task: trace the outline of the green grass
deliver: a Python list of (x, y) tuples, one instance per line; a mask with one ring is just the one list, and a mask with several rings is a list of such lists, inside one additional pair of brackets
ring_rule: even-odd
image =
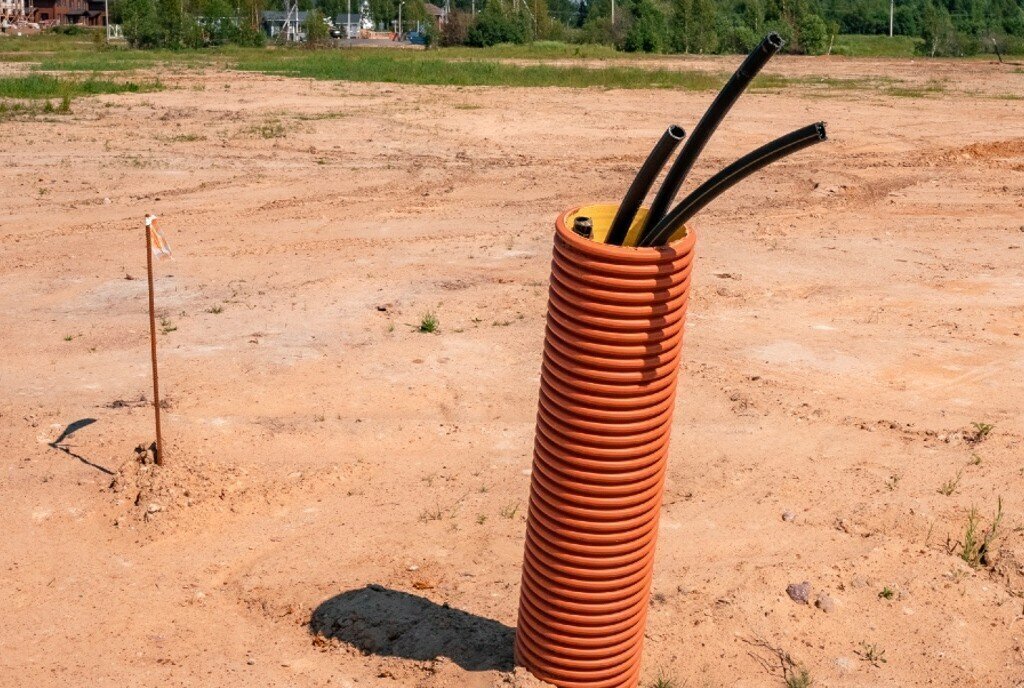
[(85, 79), (77, 79), (38, 74), (31, 74), (24, 76), (16, 76), (0, 77), (0, 98), (29, 99), (68, 98), (92, 95), (123, 93), (136, 93), (161, 90), (162, 86), (159, 81), (147, 82), (123, 81), (114, 81), (92, 77)]
[(957, 490), (963, 474), (963, 467), (957, 473), (955, 477), (944, 482), (938, 489), (939, 494), (946, 496), (951, 496)]
[(837, 55), (860, 57), (884, 57), (907, 58), (915, 56), (917, 46), (924, 41), (918, 38), (903, 36), (892, 36), (844, 34), (837, 36), (832, 52)]
[[(121, 83), (105, 80), (98, 74), (158, 68), (186, 69), (211, 66), (284, 76), (329, 80), (461, 86), (675, 89), (694, 91), (715, 91), (729, 79), (725, 66), (721, 72), (671, 69), (666, 66), (673, 56), (624, 54), (606, 46), (542, 42), (525, 45), (499, 45), (484, 49), (460, 47), (420, 51), (384, 48), (311, 50), (275, 47), (261, 48), (222, 47), (198, 50), (133, 50), (122, 46), (104, 47), (78, 36), (61, 36), (45, 33), (37, 36), (13, 38), (0, 42), (0, 62), (30, 63), (35, 71), (87, 72), (92, 75), (80, 83), (96, 88), (105, 83), (110, 93), (146, 89), (146, 84)], [(941, 86), (910, 87), (897, 80), (882, 77), (849, 79), (821, 77), (788, 78), (762, 74), (755, 79), (751, 89), (779, 89), (797, 86), (829, 90), (867, 90), (895, 96), (919, 97), (943, 90)], [(856, 55), (879, 55), (887, 36), (840, 36), (837, 47)], [(884, 47), (901, 56), (913, 55), (913, 46), (904, 38), (895, 38)], [(606, 61), (626, 58), (634, 64), (614, 64)]]
[(1003, 515), (1002, 500), (999, 496), (996, 512), (988, 528), (983, 531), (980, 528), (980, 516), (976, 507), (972, 507), (968, 515), (968, 520), (963, 539), (960, 545), (960, 558), (973, 568), (977, 569), (988, 564), (988, 555), (991, 551), (992, 544), (997, 536), (999, 527), (1002, 521)]
[(676, 71), (630, 67), (609, 67), (591, 68), (582, 66), (518, 65), (483, 59), (450, 60), (405, 50), (378, 49), (374, 50), (295, 51), (265, 51), (241, 57), (234, 66), (238, 69), (277, 75), (327, 80), (467, 86), (603, 88), (674, 88), (688, 90), (707, 90), (720, 87), (724, 80), (716, 75), (693, 71)]
[(439, 327), (439, 321), (435, 314), (428, 312), (422, 316), (421, 321), (417, 329), (418, 332), (423, 333), (434, 333), (438, 331)]
[(484, 57), (502, 59), (607, 59), (627, 57), (633, 58), (638, 55), (623, 53), (609, 46), (590, 44), (581, 45), (552, 41), (537, 41), (527, 45), (501, 44), (487, 48), (455, 47), (437, 49), (431, 53), (446, 58), (458, 57), (473, 58)]

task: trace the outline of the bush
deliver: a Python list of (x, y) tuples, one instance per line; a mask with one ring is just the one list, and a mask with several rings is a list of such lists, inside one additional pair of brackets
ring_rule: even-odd
[(638, 0), (633, 7), (633, 20), (625, 36), (622, 48), (628, 52), (664, 52), (667, 42), (667, 27), (664, 15), (658, 7), (650, 0)]
[(717, 26), (724, 14), (719, 13), (713, 0), (673, 0), (671, 4), (671, 22), (667, 27), (669, 38), (669, 47), (676, 52), (707, 54), (717, 52), (719, 45), (719, 38)]
[(91, 29), (87, 27), (76, 24), (64, 24), (55, 26), (51, 30), (53, 33), (70, 36), (79, 36), (87, 34)]
[(153, 48), (161, 46), (162, 34), (153, 0), (124, 0), (118, 4), (122, 20), (124, 37), (132, 48)]
[(829, 29), (823, 18), (816, 14), (811, 13), (806, 15), (802, 20), (800, 26), (800, 46), (805, 54), (812, 55), (820, 55), (825, 53), (828, 47), (829, 39)]
[(592, 17), (586, 21), (580, 32), (580, 42), (590, 44), (595, 44), (611, 46), (620, 44), (624, 38), (624, 33), (620, 32), (621, 23), (617, 26), (613, 26), (609, 17)]
[(503, 43), (524, 44), (530, 40), (530, 32), (526, 17), (519, 13), (510, 13), (505, 11), (498, 0), (491, 0), (479, 14), (476, 21), (468, 30), (467, 43), (472, 46), (481, 47), (487, 47)]
[(465, 12), (458, 10), (453, 10), (448, 16), (446, 21), (442, 26), (440, 30), (437, 42), (441, 47), (449, 47), (467, 44), (468, 40), (469, 26), (471, 22), (471, 17)]
[(325, 20), (323, 13), (318, 9), (309, 10), (303, 25), (303, 29), (306, 35), (306, 42), (308, 46), (313, 47), (319, 46), (325, 44), (328, 40), (330, 36), (330, 29)]
[(719, 47), (722, 52), (727, 53), (738, 53), (736, 54), (748, 53), (758, 45), (760, 39), (751, 28), (742, 24), (735, 24), (720, 28), (719, 35)]

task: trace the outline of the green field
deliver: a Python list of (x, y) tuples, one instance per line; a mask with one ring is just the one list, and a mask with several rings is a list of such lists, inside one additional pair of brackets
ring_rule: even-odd
[(137, 93), (162, 89), (162, 85), (157, 81), (146, 82), (126, 81), (115, 81), (93, 77), (84, 79), (62, 78), (49, 75), (35, 73), (23, 76), (0, 77), (0, 98), (27, 99), (71, 98), (81, 96), (121, 93)]
[(545, 87), (554, 86), (576, 88), (598, 87), (607, 88), (671, 88), (689, 90), (710, 90), (724, 83), (724, 77), (698, 71), (681, 71), (612, 66), (594, 68), (582, 66), (518, 65), (495, 60), (477, 59), (443, 60), (444, 55), (425, 55), (407, 51), (359, 50), (336, 51), (286, 51), (266, 51), (239, 59), (233, 66), (240, 70), (319, 79), (440, 85), (528, 87)]
[(916, 51), (923, 42), (921, 39), (904, 36), (893, 36), (838, 35), (831, 53), (838, 55), (858, 57), (884, 57), (911, 58), (917, 56)]
[[(122, 45), (106, 46), (89, 36), (38, 35), (0, 40), (0, 62), (24, 63), (31, 72), (91, 73), (92, 79), (55, 81), (38, 78), (9, 81), (0, 98), (44, 98), (120, 92), (146, 88), (142, 82), (110, 81), (99, 76), (159, 68), (192, 69), (210, 66), (277, 75), (332, 80), (470, 86), (539, 87), (714, 90), (728, 79), (728, 71), (676, 68), (678, 57), (626, 54), (605, 46), (542, 42), (525, 45), (500, 45), (485, 49), (453, 48), (431, 50), (334, 48), (315, 50), (293, 47), (242, 48), (227, 47), (192, 50), (134, 50)], [(787, 78), (763, 74), (752, 84), (755, 89), (798, 87), (821, 89), (857, 89), (902, 96), (900, 83), (889, 79)], [(839, 36), (833, 52), (867, 56), (912, 56), (916, 43), (914, 39), (871, 36)], [(943, 90), (938, 86), (925, 91), (915, 90), (906, 95), (925, 95)]]

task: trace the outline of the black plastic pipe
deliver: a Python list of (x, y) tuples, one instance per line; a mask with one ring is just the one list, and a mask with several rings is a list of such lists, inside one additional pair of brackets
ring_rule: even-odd
[(685, 136), (685, 131), (677, 125), (670, 125), (656, 144), (640, 169), (619, 206), (608, 233), (606, 243), (616, 245), (622, 245), (638, 211), (665, 163)]
[(819, 122), (792, 132), (769, 143), (744, 156), (722, 170), (704, 183), (682, 201), (648, 234), (641, 237), (638, 246), (658, 246), (664, 244), (692, 217), (729, 188), (766, 166), (786, 156), (827, 139), (825, 123)]
[(767, 35), (755, 49), (750, 53), (717, 96), (692, 132), (666, 176), (653, 201), (642, 231), (645, 235), (664, 218), (684, 181), (714, 132), (748, 85), (770, 59), (782, 48), (785, 41), (775, 32)]

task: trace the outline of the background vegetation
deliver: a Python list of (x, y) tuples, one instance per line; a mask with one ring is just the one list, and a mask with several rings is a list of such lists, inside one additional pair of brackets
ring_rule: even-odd
[[(1024, 0), (896, 0), (892, 21), (895, 38), (889, 40), (889, 0), (615, 0), (614, 21), (611, 0), (452, 0), (453, 13), (442, 30), (428, 29), (428, 42), (435, 45), (483, 47), (507, 43), (522, 44), (539, 40), (605, 45), (629, 52), (674, 53), (741, 53), (749, 51), (766, 32), (777, 31), (787, 40), (787, 52), (808, 54), (857, 53), (857, 48), (872, 49), (880, 55), (968, 56), (982, 52), (1024, 53)], [(245, 46), (260, 45), (265, 40), (259, 22), (263, 9), (280, 9), (282, 0), (115, 0), (111, 20), (121, 23), (132, 47), (175, 49), (232, 43)], [(398, 0), (366, 0), (362, 11), (381, 28), (390, 28), (398, 16)], [(348, 0), (299, 0), (300, 10), (316, 10), (328, 19), (346, 11)], [(424, 0), (403, 0), (403, 27), (427, 26)], [(847, 34), (884, 37), (887, 42), (852, 44)], [(320, 41), (324, 34), (306, 21)], [(352, 0), (353, 9), (359, 7), (362, 0)]]

